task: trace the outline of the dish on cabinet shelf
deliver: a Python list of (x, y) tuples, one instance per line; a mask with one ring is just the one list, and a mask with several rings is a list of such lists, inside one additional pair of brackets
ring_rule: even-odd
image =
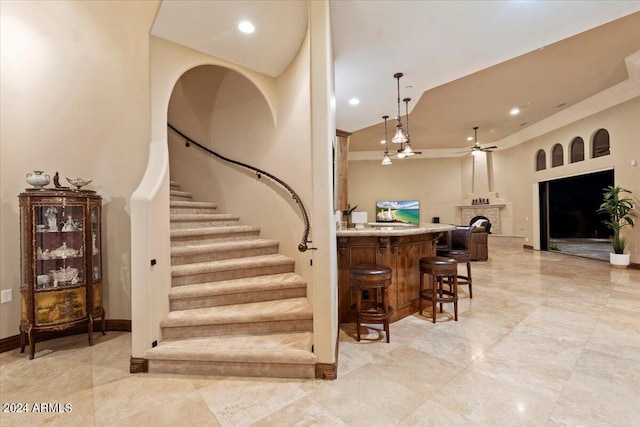
[[(68, 258), (82, 256), (82, 248), (78, 250), (67, 247), (66, 242), (64, 242), (61, 246), (49, 252), (50, 258), (54, 258), (58, 259), (63, 258)], [(44, 256), (44, 251), (43, 254)]]
[(61, 266), (59, 270), (51, 270), (50, 273), (54, 281), (54, 286), (55, 288), (58, 282), (70, 282), (74, 284), (78, 281), (78, 268), (69, 267), (63, 268)]

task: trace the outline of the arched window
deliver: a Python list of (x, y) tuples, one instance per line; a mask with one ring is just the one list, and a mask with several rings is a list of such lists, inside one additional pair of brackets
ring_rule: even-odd
[(546, 168), (546, 155), (545, 151), (541, 149), (536, 154), (536, 164), (535, 169), (536, 171), (545, 170)]
[(570, 163), (580, 162), (584, 160), (584, 140), (580, 137), (575, 137), (572, 141), (570, 145)]
[(610, 153), (610, 140), (608, 131), (605, 129), (600, 129), (594, 134), (592, 142), (592, 157), (594, 158), (609, 155)]
[(562, 166), (564, 162), (563, 157), (563, 148), (561, 144), (557, 144), (552, 148), (552, 152), (551, 167), (553, 167)]

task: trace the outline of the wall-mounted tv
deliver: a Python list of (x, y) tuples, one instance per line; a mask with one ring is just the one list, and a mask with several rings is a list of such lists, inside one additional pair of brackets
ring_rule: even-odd
[(376, 201), (376, 222), (394, 223), (415, 224), (419, 224), (420, 220), (419, 200), (409, 200), (405, 201)]

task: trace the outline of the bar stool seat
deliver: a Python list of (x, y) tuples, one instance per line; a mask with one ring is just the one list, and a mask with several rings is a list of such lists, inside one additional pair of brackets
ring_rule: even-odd
[[(432, 322), (436, 323), (436, 305), (440, 303), (440, 312), (443, 313), (443, 303), (454, 303), (454, 320), (458, 321), (457, 266), (457, 261), (452, 258), (436, 256), (434, 257), (424, 257), (419, 260), (420, 276), (420, 303), (419, 301), (420, 314), (423, 314), (422, 301), (425, 300), (430, 301), (432, 306)], [(425, 289), (424, 284), (424, 274), (429, 274), (431, 277), (431, 288)], [(446, 278), (449, 289), (444, 289), (443, 284)]]
[(469, 285), (469, 298), (473, 298), (473, 290), (472, 286), (473, 282), (471, 272), (471, 239), (475, 226), (456, 226), (456, 229), (447, 233), (447, 245), (444, 247), (437, 247), (436, 256), (451, 258), (455, 259), (458, 263), (462, 263), (466, 264), (467, 275), (457, 274), (458, 285)]
[[(360, 325), (363, 320), (368, 322), (377, 323), (382, 323), (385, 331), (387, 344), (390, 342), (389, 321), (393, 310), (389, 303), (388, 287), (391, 285), (392, 269), (387, 266), (378, 264), (362, 264), (353, 266), (350, 270), (351, 285), (356, 292), (356, 303), (351, 306), (351, 310), (355, 313), (357, 326), (357, 341), (360, 341)], [(363, 302), (363, 292), (368, 292), (369, 299)]]

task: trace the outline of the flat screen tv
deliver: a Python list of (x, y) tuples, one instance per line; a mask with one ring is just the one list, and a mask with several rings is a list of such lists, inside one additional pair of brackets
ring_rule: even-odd
[(376, 222), (413, 224), (419, 224), (420, 220), (419, 200), (408, 200), (404, 201), (376, 201)]

